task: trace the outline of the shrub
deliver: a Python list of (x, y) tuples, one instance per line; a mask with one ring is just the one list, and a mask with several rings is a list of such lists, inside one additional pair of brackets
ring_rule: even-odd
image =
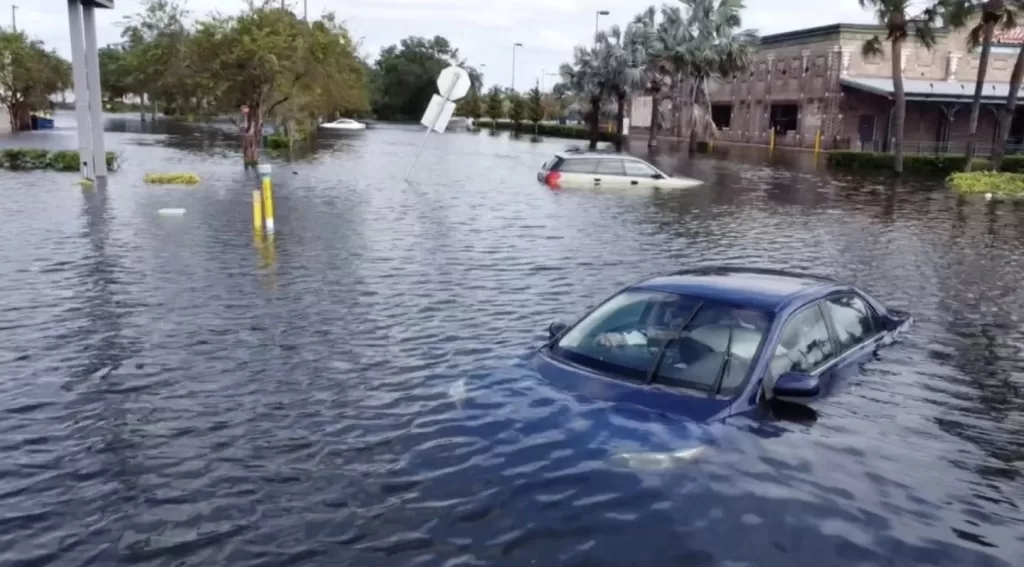
[[(0, 151), (0, 167), (12, 170), (27, 170), (50, 169), (69, 172), (76, 172), (80, 170), (79, 153), (73, 150), (56, 151), (51, 153), (46, 150), (38, 149), (29, 149), (13, 148)], [(106, 159), (108, 170), (113, 171), (117, 169), (118, 162), (116, 153), (107, 152)]]
[[(827, 163), (830, 168), (848, 170), (873, 171), (891, 170), (893, 157), (891, 153), (847, 151), (832, 151), (827, 154)], [(904, 160), (904, 172), (930, 175), (945, 175), (962, 170), (966, 158), (962, 155), (905, 155)], [(1004, 160), (1001, 170), (1009, 172), (1024, 172), (1024, 156), (1007, 156)], [(972, 169), (980, 171), (989, 167), (989, 160), (977, 157), (972, 163)]]
[(199, 183), (200, 179), (197, 175), (190, 173), (147, 173), (144, 177), (144, 182), (152, 184), (168, 184), (191, 185)]
[(947, 183), (958, 192), (971, 194), (978, 193), (983, 194), (987, 193), (1003, 196), (1019, 196), (1024, 195), (1024, 173), (1017, 173), (981, 171), (967, 173), (959, 172), (951, 174), (947, 179)]
[[(589, 132), (588, 127), (562, 124), (549, 124), (539, 123), (536, 129), (536, 136), (589, 140)], [(500, 121), (496, 123), (490, 119), (481, 119), (476, 124), (481, 128), (509, 131), (513, 131), (513, 123), (506, 121)], [(599, 140), (605, 142), (614, 142), (617, 137), (615, 133), (603, 130), (599, 131)], [(526, 133), (533, 129), (533, 124), (520, 124), (521, 128), (515, 132)]]
[(287, 150), (289, 147), (289, 142), (288, 137), (282, 134), (271, 134), (263, 138), (266, 148), (273, 150)]

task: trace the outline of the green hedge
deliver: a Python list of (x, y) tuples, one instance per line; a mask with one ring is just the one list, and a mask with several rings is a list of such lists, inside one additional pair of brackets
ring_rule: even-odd
[[(891, 170), (893, 158), (892, 154), (886, 153), (847, 151), (832, 151), (827, 154), (827, 165), (835, 169), (869, 171), (878, 171)], [(963, 169), (966, 157), (962, 155), (904, 155), (904, 172), (911, 173), (946, 175)], [(1003, 159), (1002, 171), (1011, 172), (1024, 172), (1024, 156), (1008, 156)], [(986, 170), (989, 166), (989, 160), (977, 157), (972, 163), (972, 170)]]
[[(589, 129), (584, 126), (542, 123), (537, 125), (537, 136), (577, 139), (589, 139)], [(599, 133), (599, 140), (605, 142), (614, 142), (619, 135), (603, 129)], [(516, 130), (518, 133), (534, 135), (534, 125), (529, 122), (522, 122)], [(482, 129), (494, 129), (494, 121), (490, 119), (481, 119), (476, 121), (476, 126)], [(498, 121), (496, 130), (513, 131), (513, 123), (507, 121)]]
[(983, 194), (988, 193), (1001, 196), (1017, 196), (1024, 195), (1024, 174), (1018, 173), (982, 171), (968, 173), (960, 172), (951, 174), (947, 179), (948, 184), (953, 188), (962, 193), (978, 193)]
[[(46, 150), (36, 149), (10, 148), (0, 151), (0, 167), (11, 170), (31, 170), (50, 169), (67, 172), (76, 172), (80, 170), (79, 152), (73, 150), (50, 152)], [(108, 170), (115, 171), (117, 164), (117, 155), (113, 152), (107, 152), (106, 159)]]

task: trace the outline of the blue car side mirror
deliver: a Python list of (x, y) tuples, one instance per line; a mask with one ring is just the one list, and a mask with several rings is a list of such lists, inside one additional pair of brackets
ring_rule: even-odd
[(555, 321), (551, 323), (548, 328), (549, 339), (554, 339), (567, 329), (568, 325), (562, 322)]
[(788, 372), (783, 374), (777, 379), (772, 391), (774, 396), (781, 397), (807, 398), (817, 396), (820, 391), (820, 383), (817, 377), (811, 375), (795, 372)]

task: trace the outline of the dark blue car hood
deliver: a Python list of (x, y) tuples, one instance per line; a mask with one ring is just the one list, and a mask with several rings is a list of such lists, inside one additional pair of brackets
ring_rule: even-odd
[(633, 414), (648, 414), (651, 419), (685, 419), (699, 424), (724, 417), (731, 401), (722, 399), (715, 399), (693, 393), (678, 391), (655, 385), (647, 386), (605, 376), (557, 359), (547, 351), (541, 350), (532, 358), (532, 366), (539, 376), (553, 387), (571, 394), (610, 404), (618, 411)]
[(454, 381), (448, 394), (460, 409), (465, 424), (473, 429), (473, 436), (483, 435), (498, 441), (511, 436), (520, 442), (530, 438), (547, 439), (545, 450), (557, 454), (567, 450), (579, 457), (602, 460), (627, 456), (647, 460), (638, 466), (657, 469), (666, 462), (678, 460), (679, 455), (715, 443), (711, 430), (703, 423), (728, 407), (729, 401), (695, 398), (582, 373), (543, 356), (534, 355), (511, 366)]

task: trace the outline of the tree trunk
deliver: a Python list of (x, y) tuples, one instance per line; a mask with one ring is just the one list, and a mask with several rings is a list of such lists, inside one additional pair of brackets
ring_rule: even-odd
[(27, 131), (31, 131), (31, 113), (28, 105), (23, 101), (15, 103), (9, 107), (11, 128), (13, 132)]
[(969, 135), (966, 146), (964, 172), (970, 172), (975, 149), (977, 129), (980, 111), (982, 94), (984, 87), (994, 30), (996, 21), (988, 17), (985, 24), (982, 48), (980, 56), (974, 95), (972, 103), (969, 124)]
[(657, 145), (657, 141), (660, 112), (660, 87), (652, 88), (652, 105), (648, 143), (648, 148), (655, 148)]
[(1024, 48), (1020, 48), (1010, 78), (1009, 92), (1005, 105), (1001, 110), (999, 116), (996, 139), (991, 158), (991, 167), (993, 171), (1000, 171), (1006, 149), (1006, 144), (1016, 107), (1019, 89), (1024, 75)]
[(904, 39), (897, 37), (891, 41), (892, 65), (892, 71), (894, 91), (894, 103), (892, 125), (891, 131), (887, 134), (894, 139), (893, 150), (893, 167), (896, 175), (901, 176), (903, 172), (904, 134), (904, 128), (906, 108), (906, 100), (902, 74), (902, 67), (901, 56)]
[(243, 160), (246, 168), (256, 166), (259, 160), (259, 148), (262, 140), (263, 118), (258, 104), (251, 104), (247, 115), (243, 141)]
[(693, 78), (690, 96), (689, 109), (690, 112), (689, 127), (688, 154), (692, 156), (696, 153), (696, 134), (697, 118), (695, 110), (696, 101), (696, 97), (698, 89), (698, 80)]
[(616, 95), (617, 112), (616, 116), (617, 128), (617, 135), (615, 141), (615, 147), (617, 152), (621, 152), (622, 150), (624, 134), (624, 125), (626, 93), (620, 90)]
[(682, 83), (679, 73), (672, 77), (672, 82), (670, 87), (672, 99), (672, 122), (670, 132), (673, 137), (680, 138), (682, 134), (682, 118), (683, 98)]
[(589, 150), (596, 150), (600, 136), (599, 133), (599, 120), (601, 97), (591, 97), (590, 101), (591, 109), (588, 117), (590, 134)]

